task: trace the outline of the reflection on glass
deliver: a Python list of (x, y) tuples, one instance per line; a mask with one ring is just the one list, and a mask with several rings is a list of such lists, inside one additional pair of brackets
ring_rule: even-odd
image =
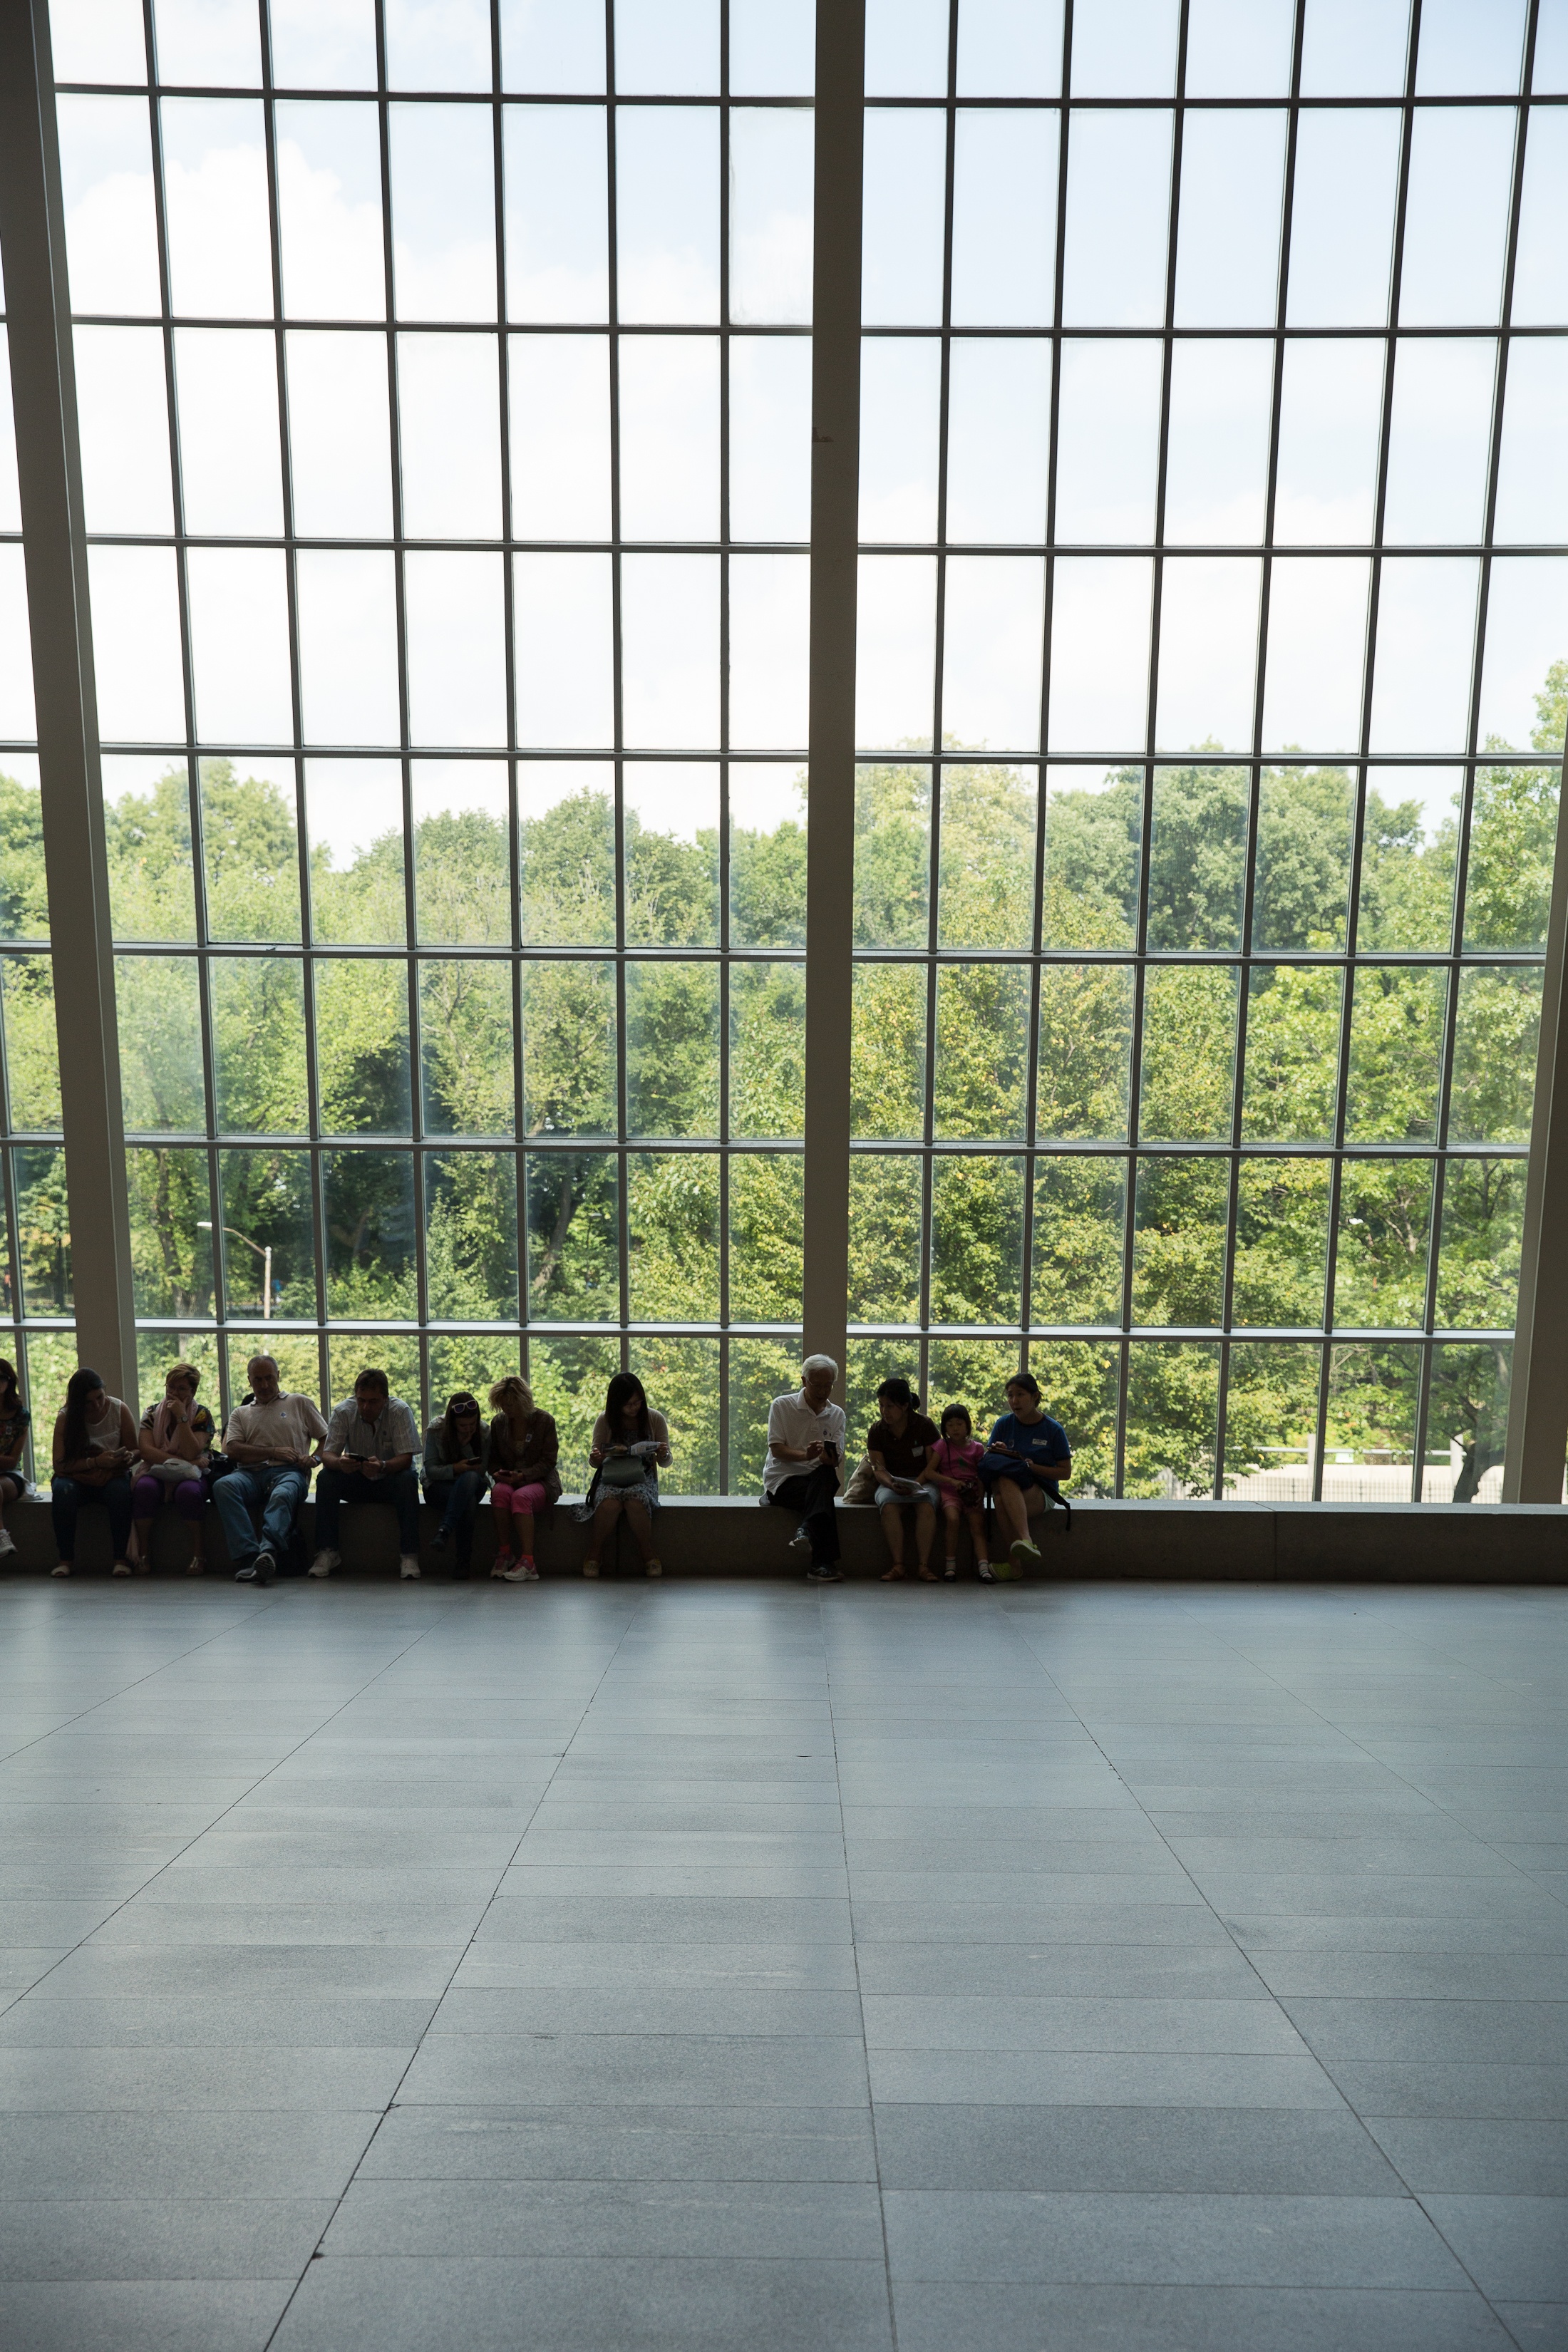
[(718, 338), (639, 336), (624, 339), (619, 352), (619, 400), (621, 530), (626, 539), (719, 539), (720, 371)]
[(1280, 220), (1287, 122), (1285, 110), (1229, 109), (1219, 114), (1198, 111), (1187, 115), (1184, 135), (1174, 318), (1177, 326), (1261, 326), (1274, 323), (1278, 299)]
[(1226, 1140), (1232, 1131), (1239, 972), (1230, 966), (1168, 966), (1151, 968), (1145, 979), (1140, 1097), (1140, 1136), (1145, 1139), (1177, 1141)]
[(948, 766), (942, 771), (938, 948), (1029, 948), (1033, 940), (1035, 843), (1038, 788), (1036, 770), (996, 765)]
[(848, 1323), (913, 1324), (919, 1320), (921, 1250), (921, 1162), (917, 1157), (881, 1154), (852, 1156), (849, 1170), (849, 1279), (847, 1304)]
[(1359, 558), (1275, 559), (1271, 572), (1263, 730), (1263, 748), (1332, 751), (1356, 749), (1359, 744), (1369, 566)]
[(942, 683), (942, 737), (950, 747), (1038, 750), (1040, 731), (1040, 686), (1043, 646), (1045, 567), (1043, 557), (953, 555), (947, 562)]
[(1238, 1168), (1237, 1246), (1232, 1304), (1233, 1321), (1243, 1328), (1319, 1327), (1325, 1309), (1325, 1280), (1331, 1167), (1326, 1159), (1244, 1157)]
[(1261, 542), (1264, 527), (1273, 377), (1273, 350), (1268, 341), (1206, 340), (1174, 343), (1173, 350), (1164, 526), (1167, 543), (1246, 544)]
[(227, 759), (205, 759), (198, 763), (208, 933), (216, 941), (297, 941), (301, 938), (295, 780), (292, 761), (259, 761), (246, 758), (240, 773)]
[(1402, 94), (1405, 87), (1409, 0), (1306, 0), (1301, 81), (1302, 95), (1315, 97), (1393, 96)]
[(735, 323), (811, 324), (814, 116), (808, 110), (735, 108), (730, 116), (730, 314)]
[(622, 703), (624, 740), (628, 747), (706, 749), (719, 742), (719, 560), (710, 556), (643, 554), (621, 560)]
[[(1568, 314), (1568, 246), (1560, 235), (1560, 224), (1568, 203), (1568, 110), (1538, 108), (1530, 110), (1515, 271), (1510, 313), (1514, 325), (1559, 325)], [(71, 262), (74, 287), (75, 261), (73, 246)]]
[(1261, 777), (1252, 935), (1252, 946), (1323, 951), (1343, 946), (1353, 816), (1353, 787), (1342, 767), (1325, 767), (1264, 770)]
[(1229, 1163), (1222, 1159), (1195, 1156), (1152, 1155), (1138, 1160), (1134, 1206), (1132, 1318), (1134, 1325), (1204, 1327), (1220, 1324), (1223, 1300), (1223, 1265), (1230, 1178)]
[(276, 110), (281, 272), (285, 311), (294, 318), (380, 319), (385, 315), (386, 303), (378, 111), (371, 102), (281, 101)]
[(296, 558), (296, 572), (303, 737), (307, 742), (395, 745), (399, 739), (396, 614), (393, 559), (389, 551), (300, 551)]
[(503, 109), (507, 313), (512, 320), (603, 321), (608, 315), (608, 196), (605, 115), (602, 108), (529, 106)]
[(1053, 323), (1059, 130), (1056, 110), (993, 111), (962, 109), (956, 114), (952, 270), (952, 322), (961, 326), (1048, 326)]
[[(86, 528), (91, 531), (172, 534), (166, 381), (162, 332), (156, 328), (102, 328), (77, 326), (74, 335), (77, 404)], [(5, 528), (20, 531), (19, 502)], [(2, 397), (9, 413), (9, 373)]]
[(771, 1137), (799, 1139), (804, 1128), (805, 972), (799, 964), (747, 964), (733, 968), (731, 974), (730, 1050), (730, 1119), (731, 1134), (737, 1138)]
[(521, 1026), (524, 1129), (530, 1136), (554, 1132), (589, 1134), (616, 1132), (616, 1017), (613, 968), (602, 961), (529, 961), (521, 971)]
[(1151, 950), (1184, 951), (1239, 948), (1245, 887), (1249, 786), (1245, 769), (1197, 766), (1155, 769), (1153, 778), (1147, 943)]
[(116, 993), (123, 1119), (127, 1132), (201, 1131), (205, 1124), (205, 1095), (201, 1065), (201, 1032), (197, 971), (193, 961), (122, 956), (116, 958)]
[(1479, 566), (1473, 561), (1439, 558), (1386, 559), (1382, 569), (1370, 744), (1373, 751), (1451, 751), (1465, 749), (1468, 725), (1470, 662), (1474, 637)]
[(392, 530), (388, 385), (384, 341), (381, 338), (360, 334), (291, 331), (286, 340), (289, 399), (289, 436), (295, 529), (302, 537), (391, 537)]
[(404, 562), (410, 740), (416, 744), (500, 747), (507, 740), (503, 559), (498, 554), (444, 552), (410, 553)]
[(1163, 750), (1250, 749), (1254, 719), (1260, 563), (1253, 558), (1171, 557), (1165, 561), (1162, 598), (1156, 746)]
[(1539, 969), (1479, 965), (1460, 972), (1447, 1132), (1449, 1143), (1525, 1143), (1529, 1141), (1541, 1014), (1542, 975)]
[(327, 1248), (327, 1305), (329, 1316), (354, 1320), (387, 1317), (412, 1321), (417, 1313), (415, 1249), (414, 1161), (406, 1153), (353, 1150), (328, 1154), (322, 1166)]
[(417, 965), (421, 1040), (421, 1096), (425, 1133), (431, 1135), (510, 1136), (514, 1128), (511, 974), (504, 963), (494, 961), (423, 961)]
[(563, 1321), (619, 1319), (618, 1236), (620, 1223), (616, 1163), (611, 1155), (550, 1151), (526, 1155), (528, 1242), (528, 1311), (532, 1319)]
[(518, 741), (523, 747), (608, 747), (614, 740), (611, 561), (607, 554), (521, 554), (513, 558), (513, 617)]
[[(206, 1150), (163, 1147), (130, 1150), (125, 1154), (134, 1313), (150, 1317), (211, 1317), (213, 1310), (213, 1256), (208, 1164)], [(182, 1351), (174, 1335), (166, 1335), (154, 1344), (172, 1357)]]
[(1059, 543), (1151, 542), (1153, 539), (1159, 449), (1159, 416), (1163, 360), (1158, 341), (1066, 341), (1061, 347), (1056, 529)]
[[(216, 1126), (221, 1133), (300, 1135), (308, 1132), (308, 1096), (302, 966), (297, 958), (219, 957), (208, 966), (216, 1089)], [(313, 1312), (313, 1298), (300, 1311)]]
[(862, 541), (933, 542), (937, 536), (937, 498), (940, 427), (941, 345), (935, 338), (866, 338), (861, 352), (861, 457), (859, 477), (859, 535)]
[(396, 341), (404, 530), (411, 538), (498, 538), (500, 532), (500, 465), (496, 341), (487, 335), (401, 334)]
[(862, 556), (858, 563), (856, 742), (866, 750), (931, 744), (934, 677), (936, 566), (929, 557)]
[(285, 559), (281, 550), (192, 548), (186, 562), (196, 734), (203, 742), (288, 743), (294, 733), (289, 643)]
[(1242, 1135), (1248, 1141), (1296, 1142), (1330, 1141), (1333, 1136), (1343, 989), (1343, 972), (1333, 969), (1263, 964), (1252, 966), (1248, 977)]
[(1493, 949), (1543, 950), (1548, 928), (1560, 781), (1556, 768), (1482, 765), (1476, 770), (1467, 879), (1464, 944), (1467, 950)]
[(398, 761), (310, 760), (305, 764), (307, 834), (310, 842), (312, 937), (317, 940), (353, 944), (401, 944), (407, 936), (402, 775)]
[(314, 967), (316, 1047), (321, 1124), (324, 1134), (366, 1133), (383, 1136), (407, 1136), (410, 1123), (410, 1092), (407, 971), (403, 962), (379, 959), (319, 960)]
[(1568, 540), (1568, 437), (1561, 431), (1561, 419), (1568, 410), (1568, 338), (1515, 340), (1510, 350), (1494, 530), (1498, 542), (1562, 542)]
[(1447, 981), (1445, 971), (1421, 968), (1363, 965), (1354, 975), (1345, 1132), (1348, 1142), (1434, 1139)]
[(730, 529), (732, 540), (806, 541), (810, 525), (810, 343), (805, 338), (734, 336), (730, 342), (729, 425)]
[(1439, 1328), (1510, 1328), (1517, 1308), (1526, 1169), (1522, 1159), (1467, 1158), (1447, 1160), (1445, 1169), (1436, 1314)]
[(647, 1153), (631, 1157), (627, 1175), (628, 1307), (633, 1320), (701, 1322), (720, 1319), (720, 1159), (713, 1153), (656, 1154)]
[(626, 941), (635, 945), (716, 945), (719, 938), (719, 867), (720, 778), (716, 762), (650, 761), (626, 765), (623, 782)]
[(1086, 965), (1047, 964), (1041, 971), (1036, 1133), (1043, 1140), (1122, 1140), (1128, 1133), (1134, 973), (1131, 967), (1099, 962)]
[(1400, 133), (1400, 117), (1394, 110), (1305, 110), (1300, 118), (1293, 188), (1287, 317), (1291, 327), (1383, 325), (1387, 316)]
[(310, 1156), (299, 1150), (225, 1150), (218, 1155), (220, 1197), (224, 1227), (222, 1259), (226, 1316), (260, 1316), (268, 1270), (267, 1251), (270, 1250), (272, 1316), (313, 1319), (316, 1313), (316, 1257)]
[(1499, 317), (1510, 193), (1515, 127), (1511, 110), (1493, 108), (1446, 108), (1416, 111), (1413, 127), (1399, 305), (1401, 325), (1489, 324)]
[(279, 456), (277, 354), (273, 335), (263, 330), (178, 330), (174, 337), (185, 528), (196, 535), (278, 536), (283, 531)]
[(1058, 558), (1056, 563), (1052, 629), (1049, 717), (1050, 747), (1054, 751), (1142, 749), (1147, 735), (1149, 642), (1152, 568), (1147, 558)]
[(1022, 1312), (1025, 1161), (1015, 1157), (939, 1156), (932, 1162), (931, 1221), (931, 1312), (932, 1322), (959, 1325), (1017, 1325)]
[(1020, 5), (1020, 0), (963, 0), (959, 12), (956, 89), (959, 96), (1057, 97), (1062, 84), (1063, 0), (1040, 0), (1040, 5)]
[(628, 1134), (658, 1138), (713, 1137), (720, 1129), (720, 975), (715, 963), (652, 962), (628, 962), (626, 968), (626, 1122)]
[(797, 1154), (770, 1152), (738, 1155), (729, 1162), (730, 1315), (733, 1322), (800, 1321), (803, 1245), (803, 1159)]
[(729, 770), (730, 938), (731, 946), (804, 946), (805, 939), (805, 875), (807, 774), (796, 764), (750, 762)]
[[(426, 1157), (424, 1162), (427, 1311), (433, 1320), (516, 1319), (518, 1309), (517, 1192), (515, 1163), (510, 1153), (464, 1151)], [(432, 1386), (437, 1402), (447, 1381), (432, 1351)]]
[(717, 323), (719, 313), (719, 184), (717, 113), (706, 108), (623, 109), (616, 115), (617, 286), (620, 320), (635, 323)]
[(1079, 0), (1073, 16), (1071, 88), (1077, 97), (1159, 97), (1171, 95), (1174, 87), (1179, 16), (1178, 0)]
[(1023, 966), (992, 963), (942, 965), (937, 971), (934, 1081), (932, 1090), (933, 1133), (940, 1139), (1009, 1139), (1026, 1134), (1030, 977)]
[(270, 235), (262, 107), (245, 100), (166, 99), (161, 107), (171, 299), (175, 314), (268, 318), (273, 310)]
[(1089, 112), (1075, 118), (1068, 158), (1063, 320), (1068, 326), (1151, 326), (1162, 324), (1165, 312), (1172, 131), (1170, 113), (1158, 110)]
[(387, 114), (395, 306), (400, 319), (490, 321), (496, 314), (495, 214), (490, 110), (456, 104), (394, 104)]
[(502, 762), (418, 761), (412, 766), (412, 800), (418, 935), (422, 941), (477, 944), (507, 942), (510, 939), (508, 778)]
[(607, 337), (566, 335), (510, 337), (510, 491), (514, 536), (536, 540), (608, 540), (610, 534), (609, 378)]
[(71, 300), (76, 313), (156, 316), (162, 308), (147, 104), (142, 99), (61, 94), (56, 100)]
[(1389, 1159), (1347, 1160), (1342, 1172), (1335, 1273), (1334, 1321), (1341, 1326), (1390, 1328), (1418, 1327), (1424, 1318), (1434, 1166), (1433, 1160)]
[(1458, 814), (1463, 797), (1463, 772), (1456, 768), (1403, 768), (1369, 772), (1363, 824), (1357, 945), (1362, 951), (1387, 949), (1447, 951), (1452, 943)]
[(1293, 0), (1189, 0), (1184, 93), (1189, 98), (1239, 97), (1283, 97), (1289, 93), (1294, 23)]
[(938, 325), (942, 321), (943, 222), (945, 182), (945, 131), (941, 112), (872, 108), (865, 116), (862, 281), (861, 317), (866, 325)]
[(1124, 1160), (1076, 1155), (1040, 1159), (1036, 1162), (1031, 1265), (1031, 1319), (1037, 1326), (1119, 1325), (1121, 1318), (1127, 1165)]
[(927, 976), (923, 967), (911, 964), (856, 964), (851, 1007), (851, 1134), (858, 1139), (919, 1139), (924, 1133), (924, 1089), (927, 1055)]
[[(950, 362), (947, 499), (947, 537), (951, 542), (1042, 542), (1045, 539), (1051, 357), (1047, 341), (1011, 338), (1005, 340), (964, 339), (952, 344)], [(867, 353), (880, 349), (909, 350), (909, 344), (869, 345)]]
[(1274, 531), (1279, 544), (1341, 544), (1370, 541), (1373, 534), (1384, 361), (1383, 344), (1370, 341), (1294, 341), (1285, 346)]
[(611, 944), (616, 935), (614, 770), (607, 762), (521, 761), (517, 771), (521, 939), (531, 944)]

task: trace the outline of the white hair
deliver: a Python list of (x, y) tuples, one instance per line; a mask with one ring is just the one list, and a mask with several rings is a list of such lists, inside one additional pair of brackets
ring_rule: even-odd
[(803, 1376), (820, 1370), (827, 1370), (837, 1379), (839, 1368), (834, 1360), (824, 1354), (813, 1354), (805, 1359), (801, 1366)]

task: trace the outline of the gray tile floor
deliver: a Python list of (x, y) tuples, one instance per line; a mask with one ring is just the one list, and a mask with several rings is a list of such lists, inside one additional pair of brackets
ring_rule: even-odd
[(987, 1591), (707, 1583), (447, 1587), (47, 1584), (15, 1577), (0, 1589), (0, 2342), (15, 2352), (1457, 2352), (1568, 2346), (1568, 1595), (1560, 1592), (1110, 1587)]

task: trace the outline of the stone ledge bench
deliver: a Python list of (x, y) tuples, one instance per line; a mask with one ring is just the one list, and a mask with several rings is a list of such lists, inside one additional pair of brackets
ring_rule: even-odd
[[(1550, 1585), (1568, 1582), (1568, 1509), (1555, 1506), (1262, 1503), (1087, 1500), (1075, 1504), (1070, 1535), (1063, 1514), (1051, 1514), (1040, 1538), (1046, 1574), (1075, 1580), (1390, 1582)], [(658, 1529), (666, 1575), (803, 1576), (808, 1557), (788, 1548), (795, 1523), (789, 1514), (742, 1496), (667, 1496)], [(342, 1512), (343, 1576), (396, 1578), (396, 1539), (390, 1512), (363, 1507)], [(47, 1574), (56, 1558), (47, 1497), (28, 1496), (5, 1513), (17, 1549), (5, 1564), (13, 1570)], [(838, 1506), (845, 1576), (873, 1580), (888, 1563), (874, 1507)], [(570, 1514), (577, 1496), (567, 1496), (540, 1528), (535, 1553), (543, 1577), (579, 1572), (587, 1532)], [(89, 1507), (79, 1517), (77, 1575), (106, 1576), (110, 1565), (107, 1513)], [(187, 1555), (187, 1536), (172, 1509), (155, 1521), (153, 1573), (180, 1576)], [(641, 1579), (635, 1542), (623, 1524), (603, 1572)], [(493, 1515), (479, 1508), (472, 1572), (486, 1578), (496, 1550)], [(209, 1576), (228, 1575), (227, 1553), (215, 1507), (205, 1513)], [(421, 1506), (422, 1561), (430, 1574), (427, 1546), (438, 1524), (437, 1512)], [(314, 1549), (313, 1503), (302, 1512), (307, 1559)], [(960, 1556), (963, 1573), (973, 1571), (966, 1531)]]

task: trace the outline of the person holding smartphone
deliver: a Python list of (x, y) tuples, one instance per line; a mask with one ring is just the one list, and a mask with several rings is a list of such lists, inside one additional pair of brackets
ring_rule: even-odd
[(845, 1411), (830, 1399), (838, 1373), (837, 1362), (824, 1355), (811, 1355), (803, 1362), (801, 1390), (773, 1400), (769, 1414), (762, 1502), (794, 1511), (799, 1522), (791, 1547), (810, 1549), (807, 1582), (817, 1583), (843, 1580), (835, 1511), (847, 1431)]
[(1037, 1381), (1023, 1370), (1006, 1382), (1008, 1412), (996, 1421), (979, 1467), (992, 1496), (1008, 1548), (1012, 1574), (1040, 1564), (1041, 1554), (1029, 1534), (1029, 1520), (1044, 1516), (1059, 1498), (1059, 1482), (1071, 1474), (1070, 1450), (1063, 1426), (1043, 1412)]
[(868, 1432), (867, 1449), (878, 1483), (875, 1496), (890, 1559), (882, 1580), (901, 1580), (904, 1577), (905, 1512), (913, 1508), (918, 1574), (922, 1580), (936, 1580), (930, 1561), (942, 1492), (929, 1474), (931, 1457), (940, 1435), (934, 1424), (919, 1411), (919, 1401), (907, 1380), (897, 1376), (884, 1380), (876, 1392), (879, 1416)]

